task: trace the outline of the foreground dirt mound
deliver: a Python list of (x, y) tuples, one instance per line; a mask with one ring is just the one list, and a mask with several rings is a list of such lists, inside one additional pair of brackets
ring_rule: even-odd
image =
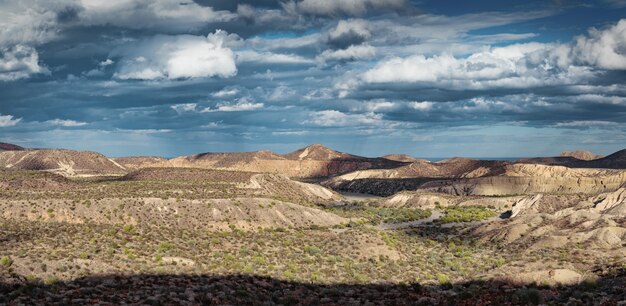
[(147, 168), (135, 171), (125, 176), (119, 180), (126, 181), (169, 182), (184, 184), (179, 187), (209, 182), (216, 186), (222, 185), (229, 192), (234, 195), (243, 193), (252, 196), (260, 196), (277, 198), (301, 204), (312, 203), (322, 204), (342, 200), (340, 195), (320, 185), (305, 183), (292, 180), (286, 176), (278, 174), (260, 173), (209, 169), (189, 168)]
[(36, 150), (12, 151), (6, 151), (0, 152), (0, 166), (7, 169), (28, 170), (40, 170), (47, 171), (67, 176), (83, 176), (106, 175), (121, 175), (125, 173), (126, 169), (117, 163), (101, 154), (89, 151), (78, 151), (58, 149), (40, 149)]
[[(591, 286), (569, 284), (556, 288), (518, 285), (507, 281), (478, 281), (456, 284), (449, 289), (444, 286), (423, 286), (418, 283), (402, 284), (385, 283), (377, 284), (354, 284), (334, 283), (330, 284), (297, 282), (257, 275), (186, 275), (178, 274), (158, 274), (106, 275), (83, 277), (51, 285), (31, 284), (24, 280), (7, 275), (4, 282), (0, 284), (0, 303), (17, 304), (83, 304), (88, 301), (96, 303), (105, 301), (112, 304), (169, 305), (354, 305), (533, 305), (537, 304), (558, 305), (574, 304), (585, 305), (620, 305), (626, 284), (624, 275), (602, 277)], [(561, 269), (544, 271), (552, 279), (571, 279), (577, 277), (572, 270)]]
[(272, 195), (298, 203), (302, 203), (306, 202), (313, 203), (328, 203), (337, 201), (343, 199), (340, 195), (324, 187), (319, 185), (294, 181), (283, 175), (275, 174), (256, 174), (251, 177), (250, 182), (246, 187), (263, 190), (264, 194)]
[(216, 153), (207, 153), (190, 156), (179, 157), (169, 160), (167, 164), (173, 167), (189, 167), (227, 170), (284, 174), (290, 177), (300, 177), (304, 178), (319, 177), (326, 177), (362, 169), (381, 168), (391, 168), (405, 165), (403, 163), (382, 158), (369, 158), (356, 156), (335, 151), (319, 145), (313, 145), (288, 154), (281, 155), (268, 151), (246, 152)]
[(60, 190), (68, 190), (76, 186), (75, 183), (60, 175), (45, 172), (29, 171), (0, 170), (0, 195), (2, 192), (27, 191), (37, 191)]
[(172, 228), (189, 228), (221, 230), (234, 226), (238, 228), (251, 230), (260, 228), (328, 226), (338, 225), (349, 220), (317, 209), (266, 198), (246, 198), (224, 199), (190, 200), (153, 198), (125, 199), (110, 198), (85, 202), (69, 202), (65, 200), (51, 200), (45, 203), (34, 203), (27, 201), (0, 200), (1, 209), (3, 218), (53, 221), (57, 222), (114, 224), (123, 225), (127, 224), (136, 225), (154, 225)]
[(144, 168), (132, 172), (124, 176), (121, 180), (136, 181), (173, 181), (196, 182), (201, 182), (205, 181), (216, 182), (245, 183), (249, 182), (254, 173), (248, 172), (227, 171), (206, 169), (194, 168)]
[(513, 195), (543, 193), (575, 194), (579, 193), (594, 194), (617, 190), (626, 180), (626, 170), (577, 169), (573, 169), (560, 166), (551, 166), (527, 164), (515, 164), (505, 166), (503, 175), (476, 178), (440, 181), (428, 182), (421, 186), (421, 189), (457, 195)]

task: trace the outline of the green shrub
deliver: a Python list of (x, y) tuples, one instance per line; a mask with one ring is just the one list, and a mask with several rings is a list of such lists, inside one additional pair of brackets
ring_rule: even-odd
[(0, 258), (0, 265), (4, 266), (5, 267), (9, 267), (13, 264), (13, 260), (8, 256), (2, 256), (4, 257)]
[(159, 251), (162, 252), (167, 252), (173, 249), (175, 245), (173, 243), (167, 242), (160, 242), (158, 248)]
[(468, 222), (485, 220), (490, 218), (496, 216), (495, 212), (485, 207), (479, 206), (468, 206), (464, 207), (456, 207), (446, 208), (443, 215), (440, 218), (438, 222), (443, 223)]
[(123, 231), (127, 233), (135, 233), (135, 229), (133, 225), (129, 224), (123, 226)]
[(312, 246), (305, 246), (304, 249), (304, 251), (308, 254), (313, 256), (318, 254), (322, 252), (321, 251), (318, 247)]
[(437, 273), (436, 276), (438, 281), (440, 285), (449, 285), (450, 283), (450, 279), (448, 275), (441, 273)]

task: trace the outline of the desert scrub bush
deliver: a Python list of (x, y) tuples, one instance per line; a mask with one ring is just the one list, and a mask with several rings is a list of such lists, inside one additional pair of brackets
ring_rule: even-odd
[(388, 223), (395, 223), (408, 222), (430, 217), (432, 213), (430, 210), (398, 208), (388, 208), (368, 207), (361, 205), (351, 205), (353, 206), (339, 207), (329, 209), (331, 212), (343, 217), (350, 218), (361, 218), (367, 220), (367, 222), (373, 225), (381, 224), (381, 222)]
[(321, 253), (321, 251), (318, 247), (314, 246), (305, 246), (304, 249), (305, 252), (310, 255), (314, 256), (320, 253)]
[(437, 273), (436, 276), (439, 284), (442, 285), (448, 285), (450, 284), (450, 280), (449, 276), (443, 273)]
[(55, 276), (49, 276), (44, 279), (44, 284), (47, 285), (54, 285), (59, 282), (59, 278)]
[(9, 267), (13, 264), (13, 260), (8, 256), (2, 256), (4, 257), (0, 258), (0, 265), (1, 265), (8, 268)]
[(468, 206), (464, 207), (456, 207), (446, 208), (443, 214), (437, 222), (443, 223), (466, 222), (486, 220), (497, 215), (495, 212), (485, 207), (479, 206)]
[(133, 225), (129, 224), (123, 226), (123, 231), (130, 234), (136, 233), (134, 232), (136, 231)]
[(517, 290), (513, 296), (513, 302), (526, 305), (538, 305), (542, 303), (542, 298), (541, 293), (538, 289), (532, 288), (523, 288), (518, 290)]
[(175, 246), (173, 243), (167, 242), (160, 242), (158, 246), (158, 250), (163, 253), (171, 251), (174, 247)]

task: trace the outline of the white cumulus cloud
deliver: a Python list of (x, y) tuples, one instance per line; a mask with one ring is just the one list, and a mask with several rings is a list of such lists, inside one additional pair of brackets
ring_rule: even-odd
[(197, 104), (195, 103), (186, 103), (182, 104), (178, 104), (170, 106), (170, 107), (178, 113), (180, 114), (182, 113), (189, 112), (193, 112), (196, 110)]
[(310, 113), (310, 118), (305, 123), (326, 127), (343, 127), (348, 126), (371, 125), (381, 125), (384, 121), (382, 115), (371, 112), (362, 114), (348, 114), (335, 110), (324, 110)]
[(21, 118), (14, 118), (14, 116), (10, 115), (1, 115), (0, 113), (0, 127), (7, 127), (14, 126), (21, 121)]
[(10, 48), (6, 48), (0, 49), (0, 81), (12, 81), (29, 77), (34, 74), (43, 73), (49, 73), (46, 68), (39, 65), (39, 57), (37, 52), (34, 48), (22, 45), (17, 45)]
[(262, 63), (285, 64), (309, 64), (314, 62), (311, 60), (295, 54), (284, 54), (268, 52), (259, 52), (252, 50), (245, 50), (237, 52), (237, 62), (253, 62)]
[(372, 46), (368, 45), (351, 45), (347, 49), (331, 50), (327, 50), (320, 54), (319, 59), (324, 61), (333, 60), (351, 60), (368, 59), (374, 57), (376, 54), (376, 48)]
[(45, 122), (52, 125), (67, 127), (74, 127), (83, 126), (87, 124), (86, 122), (81, 122), (73, 120), (60, 119), (56, 118), (58, 119), (49, 120)]
[(301, 0), (303, 1), (296, 2), (292, 1), (284, 3), (283, 6), (286, 11), (294, 11), (306, 14), (327, 16), (332, 15), (339, 15), (343, 14), (352, 15), (362, 15), (371, 9), (378, 9), (393, 10), (403, 8), (406, 4), (406, 0)]
[(433, 108), (433, 102), (425, 101), (422, 102), (410, 102), (409, 105), (411, 108), (422, 111), (427, 111)]
[(597, 75), (596, 69), (626, 69), (626, 19), (604, 30), (591, 29), (588, 36), (581, 36), (569, 44), (557, 44), (537, 43), (515, 44), (502, 47), (488, 47), (481, 51), (462, 57), (444, 54), (429, 56), (418, 54), (406, 57), (395, 57), (386, 59), (364, 73), (361, 79), (367, 83), (422, 83), (438, 87), (453, 87), (458, 89), (513, 88), (523, 88), (550, 85), (566, 85), (579, 83)]
[(167, 31), (187, 30), (200, 27), (209, 22), (222, 22), (234, 19), (236, 14), (226, 11), (215, 11), (210, 7), (200, 5), (192, 1), (166, 0), (81, 0), (78, 15), (79, 23), (86, 25), (101, 25), (112, 24), (129, 28), (139, 29), (146, 28), (152, 29), (156, 28)]
[(593, 28), (589, 31), (589, 36), (580, 36), (576, 38), (575, 44), (573, 51), (575, 57), (584, 63), (606, 69), (616, 69), (621, 70), (626, 69), (626, 19), (622, 19), (615, 25), (604, 30), (600, 30)]
[(119, 79), (133, 79), (150, 80), (167, 78), (168, 79), (175, 79), (218, 76), (224, 78), (235, 76), (237, 72), (234, 55), (231, 49), (224, 46), (224, 42), (230, 40), (229, 35), (224, 31), (218, 30), (206, 37), (189, 35), (167, 36), (160, 35), (148, 40), (115, 51), (113, 55), (122, 55), (120, 66), (114, 76)]
[(218, 103), (215, 108), (206, 108), (200, 111), (204, 113), (211, 112), (228, 112), (249, 111), (256, 110), (260, 109), (264, 107), (264, 103), (258, 103), (246, 97), (238, 99), (236, 103)]

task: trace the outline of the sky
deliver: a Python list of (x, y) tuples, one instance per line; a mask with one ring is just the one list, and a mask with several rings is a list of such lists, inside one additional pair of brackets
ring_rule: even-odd
[(540, 1), (280, 0), (237, 1), (225, 0), (0, 0), (0, 141), (36, 148), (63, 148), (98, 151), (109, 156), (157, 155), (170, 157), (205, 152), (272, 150), (283, 154), (312, 143), (321, 143), (338, 150), (370, 157), (400, 152), (419, 157), (520, 157), (556, 155), (561, 151), (583, 149), (606, 155), (626, 147), (626, 0), (572, 1)]

